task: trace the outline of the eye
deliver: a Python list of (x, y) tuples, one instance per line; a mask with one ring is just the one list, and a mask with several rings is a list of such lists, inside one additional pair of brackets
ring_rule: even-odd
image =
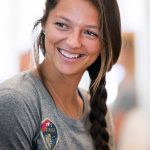
[(98, 34), (92, 31), (87, 30), (83, 33), (89, 38), (93, 38), (91, 39), (96, 38), (98, 37)]
[(56, 22), (55, 24), (57, 28), (63, 30), (67, 30), (68, 28), (68, 27), (65, 23), (61, 22)]

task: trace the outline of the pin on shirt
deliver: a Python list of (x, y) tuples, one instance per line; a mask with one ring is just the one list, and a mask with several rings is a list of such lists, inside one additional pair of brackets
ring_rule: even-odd
[(48, 150), (53, 150), (57, 144), (58, 140), (58, 133), (57, 129), (55, 125), (50, 119), (47, 118), (43, 120), (41, 124), (41, 134), (44, 141), (45, 145), (47, 149)]

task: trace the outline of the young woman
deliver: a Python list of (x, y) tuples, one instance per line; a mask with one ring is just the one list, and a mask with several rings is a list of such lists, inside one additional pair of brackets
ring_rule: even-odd
[[(39, 25), (42, 27), (34, 46), (35, 52), (35, 59), (37, 67), (33, 70), (22, 73), (4, 82), (0, 86), (0, 149), (5, 150), (44, 150), (48, 149), (65, 150), (90, 150), (94, 149), (101, 150), (108, 150), (113, 149), (113, 144), (110, 118), (108, 116), (106, 103), (107, 95), (105, 84), (105, 78), (106, 72), (110, 70), (112, 66), (117, 60), (120, 52), (121, 44), (120, 17), (118, 7), (116, 0), (47, 0), (45, 6), (45, 10), (42, 18), (35, 23), (35, 28)], [(91, 79), (90, 88), (88, 93), (78, 88), (79, 81), (86, 70), (88, 71)], [(39, 65), (39, 51), (41, 50), (44, 56), (43, 62)]]

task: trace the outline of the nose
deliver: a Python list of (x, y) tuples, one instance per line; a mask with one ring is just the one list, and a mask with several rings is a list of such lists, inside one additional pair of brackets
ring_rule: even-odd
[(71, 48), (80, 48), (82, 44), (80, 32), (78, 31), (73, 31), (75, 32), (71, 32), (68, 36), (66, 42)]

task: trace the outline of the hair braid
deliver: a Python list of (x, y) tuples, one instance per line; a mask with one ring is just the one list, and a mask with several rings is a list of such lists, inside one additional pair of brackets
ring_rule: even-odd
[(92, 121), (92, 125), (90, 131), (90, 132), (94, 141), (95, 141), (95, 146), (97, 150), (109, 150), (108, 141), (109, 143), (109, 135), (106, 129), (107, 125), (106, 121), (105, 116), (107, 112), (106, 100), (107, 98), (107, 92), (105, 86), (105, 75), (101, 80), (96, 92), (93, 95), (93, 91), (92, 89), (90, 90), (91, 98), (91, 106), (90, 119), (91, 123)]
[(109, 71), (116, 62), (119, 56), (121, 48), (121, 27), (119, 10), (118, 5), (116, 0), (104, 0), (106, 1), (98, 0), (93, 0), (92, 2), (100, 12), (100, 31), (101, 35), (100, 39), (102, 47), (101, 48), (101, 52), (99, 57), (88, 69), (89, 75), (91, 79), (90, 89), (91, 101), (90, 100), (91, 106), (91, 111), (89, 115), (90, 120), (92, 124), (91, 127), (90, 132), (94, 142), (96, 150), (110, 150), (111, 148), (109, 145), (109, 134), (107, 130), (107, 123), (105, 118), (107, 111), (107, 107), (106, 103), (107, 97), (107, 91), (105, 87), (106, 82), (105, 75), (106, 77), (106, 72)]
[(107, 112), (106, 100), (107, 98), (107, 92), (105, 86), (106, 82), (105, 78), (105, 74), (101, 79), (99, 84), (97, 87), (96, 91), (94, 91), (94, 87), (93, 85), (98, 74), (100, 69), (101, 63), (100, 58), (98, 58), (94, 64), (88, 68), (89, 75), (91, 79), (90, 89), (91, 101), (91, 111), (89, 115), (90, 120), (92, 124), (91, 127), (90, 132), (94, 142), (96, 150), (109, 150), (109, 144), (108, 146), (109, 139), (109, 135), (106, 128), (107, 128), (107, 124), (106, 121), (105, 116)]

